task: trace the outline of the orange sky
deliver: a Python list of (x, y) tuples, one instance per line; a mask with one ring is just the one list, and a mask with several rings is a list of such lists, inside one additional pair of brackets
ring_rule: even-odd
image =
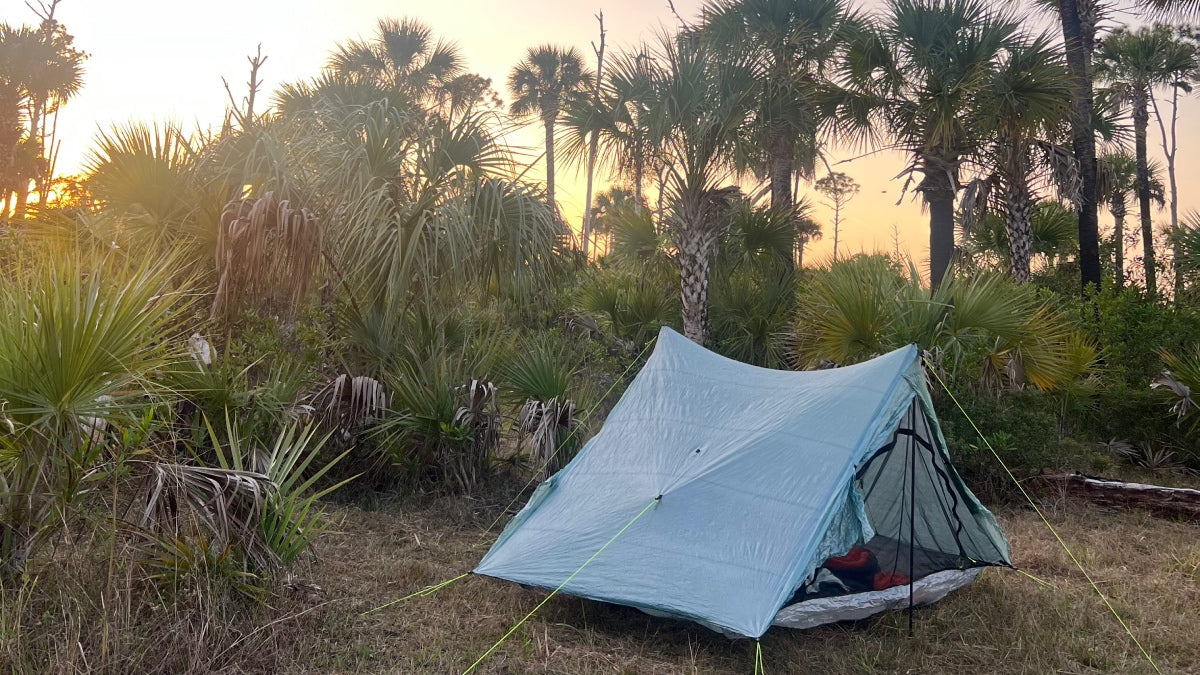
[[(76, 170), (97, 128), (132, 119), (154, 120), (171, 119), (205, 127), (219, 122), (226, 100), (220, 77), (226, 78), (239, 96), (243, 94), (247, 70), (246, 58), (260, 42), (269, 59), (263, 70), (267, 90), (279, 83), (316, 74), (336, 42), (355, 36), (370, 35), (377, 18), (413, 16), (431, 25), (437, 34), (460, 45), (469, 69), (491, 78), (503, 97), (504, 76), (530, 46), (546, 42), (575, 46), (586, 56), (592, 56), (590, 42), (596, 39), (595, 11), (604, 9), (610, 51), (652, 37), (657, 26), (676, 24), (664, 0), (594, 0), (588, 3), (557, 0), (388, 0), (210, 0), (200, 3), (169, 3), (147, 0), (61, 0), (57, 16), (76, 37), (77, 45), (90, 53), (84, 91), (63, 110), (59, 125), (61, 173)], [(903, 181), (892, 179), (904, 166), (904, 158), (894, 153), (882, 153), (835, 167), (860, 182), (862, 191), (843, 212), (842, 252), (892, 250), (896, 230), (903, 250), (921, 259), (927, 255), (928, 220), (910, 194), (897, 206)], [(1182, 108), (1179, 171), (1181, 213), (1200, 207), (1200, 195), (1192, 187), (1200, 184), (1200, 106), (1193, 95)], [(559, 200), (569, 219), (578, 220), (584, 199), (582, 174), (565, 167), (560, 176)], [(825, 225), (826, 237), (810, 247), (809, 261), (832, 252), (832, 217), (828, 209), (818, 208), (815, 216)], [(34, 16), (18, 0), (3, 0), (0, 21), (32, 24)], [(695, 17), (702, 0), (675, 0), (675, 6), (689, 21)], [(515, 141), (535, 146), (542, 140), (539, 132), (528, 132)], [(847, 149), (833, 147), (831, 162), (858, 154)], [(1150, 137), (1152, 157), (1160, 154), (1154, 122)], [(1169, 221), (1168, 212), (1156, 212), (1157, 221)], [(1112, 220), (1102, 211), (1101, 227)]]

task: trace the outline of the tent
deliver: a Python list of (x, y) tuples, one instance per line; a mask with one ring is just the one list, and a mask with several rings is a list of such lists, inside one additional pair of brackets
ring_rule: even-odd
[[(650, 613), (695, 621), (731, 636), (760, 637), (773, 624), (806, 627), (830, 621), (861, 618), (886, 608), (928, 603), (973, 580), (984, 565), (1010, 565), (1008, 545), (995, 520), (966, 487), (952, 465), (933, 408), (916, 346), (908, 346), (855, 366), (794, 373), (760, 368), (720, 357), (664, 327), (654, 351), (598, 432), (566, 467), (541, 484), (477, 566), (476, 573), (576, 596), (635, 607)], [(842, 588), (830, 574), (833, 560), (863, 556), (884, 576), (884, 588)]]

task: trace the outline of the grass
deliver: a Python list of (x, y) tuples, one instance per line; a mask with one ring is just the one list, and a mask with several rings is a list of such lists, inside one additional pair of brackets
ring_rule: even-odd
[[(545, 597), (545, 593), (484, 577), (467, 577), (428, 597), (418, 597), (372, 612), (378, 606), (470, 570), (497, 534), (483, 532), (511, 495), (498, 493), (478, 500), (450, 497), (379, 504), (374, 511), (343, 505), (331, 506), (332, 531), (316, 542), (316, 559), (300, 572), (305, 582), (262, 605), (235, 600), (213, 589), (192, 589), (143, 608), (129, 600), (142, 593), (133, 570), (117, 570), (111, 594), (104, 590), (104, 560), (83, 552), (107, 548), (80, 542), (71, 558), (44, 566), (37, 585), (23, 595), (7, 588), (0, 602), (0, 664), (14, 671), (103, 672), (460, 673)], [(1145, 673), (1154, 672), (1035, 514), (1028, 508), (1005, 507), (997, 514), (1012, 544), (1014, 562), (1052, 588), (1011, 570), (988, 570), (975, 585), (915, 614), (915, 636), (908, 637), (906, 613), (894, 612), (860, 622), (800, 631), (773, 628), (762, 641), (767, 673), (923, 673), (946, 672), (1029, 673)], [(1166, 521), (1143, 513), (1106, 511), (1053, 494), (1043, 495), (1042, 508), (1165, 673), (1200, 672), (1200, 542), (1195, 524)], [(632, 609), (563, 596), (553, 598), (474, 672), (484, 673), (751, 673), (754, 661), (754, 642), (728, 639), (691, 623), (654, 618)]]
[[(767, 672), (880, 673), (906, 672), (1073, 673), (1137, 673), (1154, 672), (1036, 515), (1029, 509), (1008, 508), (998, 514), (1011, 541), (1017, 565), (1054, 587), (1044, 586), (1013, 570), (988, 570), (977, 584), (915, 614), (915, 637), (908, 637), (906, 613), (895, 612), (861, 622), (803, 631), (772, 629), (762, 641)], [(364, 616), (363, 612), (468, 570), (495, 537), (480, 533), (490, 520), (486, 510), (452, 498), (403, 509), (368, 512), (342, 507), (337, 513), (341, 533), (321, 541), (315, 579), (341, 607), (326, 613), (319, 632), (322, 645), (309, 660), (286, 666), (288, 671), (460, 673), (546, 595), (490, 578), (470, 577), (427, 597), (417, 597)], [(1165, 672), (1200, 672), (1200, 647), (1194, 631), (1200, 623), (1200, 542), (1195, 525), (1161, 520), (1139, 513), (1109, 512), (1051, 497), (1043, 503), (1044, 511)], [(557, 596), (506, 641), (477, 671), (489, 673), (750, 673), (754, 659), (753, 642), (729, 640), (690, 623), (652, 618), (633, 609)]]

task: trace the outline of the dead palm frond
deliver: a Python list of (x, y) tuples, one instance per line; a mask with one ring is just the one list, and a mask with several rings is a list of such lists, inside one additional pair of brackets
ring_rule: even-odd
[(574, 402), (564, 399), (554, 398), (544, 401), (530, 397), (519, 409), (517, 419), (517, 427), (522, 438), (528, 438), (531, 459), (535, 465), (541, 469), (542, 477), (547, 478), (559, 470), (570, 460), (579, 443), (568, 444), (580, 422), (576, 415)]
[(470, 384), (462, 388), (465, 395), (465, 402), (455, 413), (453, 424), (461, 442), (461, 447), (444, 446), (444, 450), (451, 450), (443, 459), (443, 467), (465, 490), (475, 486), (483, 477), (483, 472), (491, 455), (499, 448), (501, 420), (497, 399), (496, 385), (486, 378), (472, 380)]
[(255, 471), (155, 462), (130, 462), (135, 471), (143, 472), (143, 481), (133, 500), (138, 512), (136, 525), (148, 532), (171, 539), (194, 535), (196, 531), (221, 545), (237, 542), (260, 568), (270, 568), (279, 564), (279, 558), (264, 542), (260, 526), (263, 512), (275, 486), (266, 475)]
[(367, 376), (352, 376), (348, 374), (340, 374), (320, 389), (311, 399), (311, 406), (320, 417), (324, 428), (338, 432), (343, 442), (349, 441), (359, 428), (380, 416), (388, 409), (389, 401), (383, 386), (378, 380)]
[(216, 265), (219, 281), (211, 312), (212, 317), (228, 317), (249, 301), (267, 302), (279, 299), (294, 312), (304, 299), (320, 258), (321, 235), (318, 220), (305, 209), (286, 199), (277, 199), (272, 191), (261, 196), (228, 202), (221, 216), (216, 245)]

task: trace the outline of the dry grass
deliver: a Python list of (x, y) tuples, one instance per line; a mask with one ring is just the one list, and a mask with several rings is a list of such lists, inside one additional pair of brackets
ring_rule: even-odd
[[(1013, 545), (1015, 562), (1053, 587), (1044, 586), (1013, 570), (989, 570), (977, 584), (915, 614), (915, 637), (908, 637), (906, 613), (892, 613), (862, 622), (804, 631), (774, 629), (762, 640), (767, 672), (874, 673), (986, 672), (993, 673), (1141, 673), (1153, 670), (1032, 510), (1012, 508), (998, 514)], [(347, 507), (338, 510), (341, 534), (324, 538), (314, 576), (339, 608), (325, 613), (311, 657), (287, 665), (288, 672), (461, 672), (546, 595), (499, 580), (469, 577), (429, 597), (419, 597), (364, 616), (362, 612), (470, 569), (494, 537), (480, 534), (490, 520), (461, 501), (445, 499), (410, 510), (369, 512)], [(1165, 672), (1200, 672), (1200, 646), (1195, 637), (1200, 621), (1200, 540), (1195, 524), (1169, 522), (1138, 513), (1102, 512), (1091, 506), (1050, 499), (1043, 505), (1047, 515)], [(754, 658), (753, 642), (729, 640), (690, 623), (652, 618), (633, 609), (556, 596), (478, 669), (478, 673), (750, 673)]]
[[(141, 608), (129, 598), (148, 597), (131, 569), (117, 568), (111, 590), (105, 590), (107, 559), (93, 553), (55, 567), (71, 574), (44, 574), (23, 605), (14, 590), (0, 598), (0, 667), (14, 671), (113, 672), (460, 673), (546, 595), (490, 578), (468, 577), (429, 597), (419, 597), (367, 614), (380, 605), (469, 570), (495, 538), (483, 532), (507, 497), (481, 501), (450, 497), (413, 503), (386, 504), (373, 512), (346, 506), (331, 507), (334, 531), (317, 542), (317, 559), (301, 575), (324, 589), (315, 595), (287, 594), (258, 607), (209, 588)], [(896, 612), (861, 622), (803, 631), (772, 629), (762, 641), (767, 673), (1150, 673), (1149, 665), (1031, 509), (1013, 507), (998, 512), (1019, 566), (1054, 587), (1044, 586), (1013, 570), (988, 570), (977, 584), (915, 614), (915, 637), (908, 637), (906, 613)], [(1200, 541), (1197, 525), (1160, 520), (1141, 513), (1109, 512), (1052, 495), (1043, 499), (1045, 512), (1166, 673), (1200, 673)], [(754, 660), (753, 642), (730, 640), (687, 622), (652, 618), (633, 609), (556, 596), (476, 670), (481, 673), (751, 673)], [(78, 551), (105, 551), (105, 542), (81, 542)]]

